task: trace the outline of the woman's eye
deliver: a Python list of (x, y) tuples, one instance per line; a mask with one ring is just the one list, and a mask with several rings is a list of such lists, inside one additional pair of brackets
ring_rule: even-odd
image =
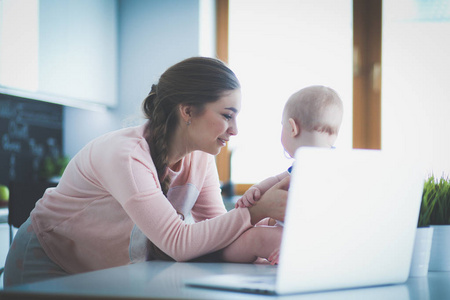
[(232, 119), (232, 116), (228, 114), (223, 114), (223, 116), (224, 116), (226, 120), (228, 120)]

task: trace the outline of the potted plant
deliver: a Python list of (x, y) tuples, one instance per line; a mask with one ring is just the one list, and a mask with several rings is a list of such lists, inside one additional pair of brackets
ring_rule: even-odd
[(431, 188), (434, 178), (430, 177), (424, 184), (420, 211), (418, 221), (418, 228), (417, 228), (411, 265), (410, 272), (410, 277), (418, 277), (427, 275), (429, 268), (430, 256), (432, 244), (432, 240), (434, 228), (430, 226), (431, 214), (435, 204), (435, 197), (430, 197), (432, 188)]
[(430, 176), (430, 178), (425, 182), (423, 198), (430, 204), (429, 223), (433, 229), (433, 236), (429, 268), (430, 271), (450, 271), (450, 181), (448, 177), (442, 176), (438, 181), (434, 176)]
[(69, 157), (65, 156), (60, 156), (62, 157), (46, 157), (43, 161), (41, 165), (40, 172), (40, 178), (49, 182), (58, 182), (70, 160)]

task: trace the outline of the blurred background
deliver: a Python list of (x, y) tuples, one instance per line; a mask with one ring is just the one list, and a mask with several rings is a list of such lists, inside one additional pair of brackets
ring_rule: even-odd
[[(450, 171), (449, 149), (450, 75), (450, 0), (132, 0), (0, 0), (0, 126), (2, 143), (0, 149), (0, 183), (6, 184), (23, 176), (34, 178), (32, 172), (41, 172), (42, 164), (48, 156), (70, 158), (90, 140), (108, 131), (142, 123), (140, 105), (153, 84), (167, 67), (187, 57), (199, 55), (217, 57), (227, 62), (241, 80), (243, 95), (242, 111), (238, 117), (239, 135), (233, 138), (217, 159), (221, 181), (232, 184), (235, 193), (242, 193), (249, 185), (286, 169), (293, 162), (285, 155), (280, 142), (281, 114), (284, 103), (293, 92), (312, 84), (328, 85), (336, 90), (344, 101), (344, 119), (336, 147), (396, 150), (425, 163), (424, 177), (431, 172), (440, 175)], [(51, 127), (55, 132), (42, 133)]]

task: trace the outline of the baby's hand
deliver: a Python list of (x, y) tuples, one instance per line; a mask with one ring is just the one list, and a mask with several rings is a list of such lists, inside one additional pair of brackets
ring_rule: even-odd
[(279, 260), (280, 248), (275, 249), (270, 255), (269, 254), (268, 260), (272, 266), (273, 265), (278, 264)]
[(249, 207), (252, 206), (260, 199), (261, 195), (259, 188), (255, 187), (250, 187), (239, 200), (235, 203), (235, 208), (241, 207), (241, 208), (245, 207)]

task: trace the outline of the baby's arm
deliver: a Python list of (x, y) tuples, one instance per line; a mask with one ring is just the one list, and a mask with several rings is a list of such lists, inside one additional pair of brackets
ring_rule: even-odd
[(255, 184), (248, 189), (240, 199), (238, 199), (237, 203), (236, 201), (235, 208), (242, 207), (249, 207), (255, 204), (255, 202), (259, 200), (261, 196), (261, 192), (259, 188), (258, 189), (258, 184)]
[(270, 226), (253, 227), (245, 232), (230, 245), (223, 249), (222, 254), (222, 259), (228, 262), (243, 263), (252, 263), (260, 257), (266, 259), (272, 258), (269, 261), (273, 264), (277, 264), (277, 259), (274, 259), (273, 255), (278, 248), (280, 247), (282, 234), (282, 227)]
[(274, 185), (279, 182), (290, 174), (286, 171), (278, 175), (270, 177), (262, 181), (261, 182), (250, 187), (239, 200), (235, 203), (235, 208), (242, 207), (248, 207), (254, 205), (266, 191)]

